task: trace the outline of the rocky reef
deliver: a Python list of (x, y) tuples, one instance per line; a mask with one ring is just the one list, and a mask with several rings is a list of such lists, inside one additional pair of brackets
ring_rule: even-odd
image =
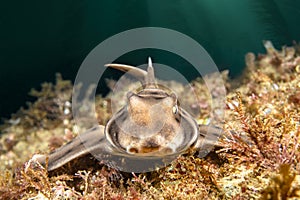
[[(21, 109), (1, 125), (0, 152), (0, 199), (300, 199), (300, 193), (300, 45), (296, 44), (292, 47), (284, 47), (280, 50), (276, 50), (271, 42), (267, 41), (263, 43), (266, 48), (266, 54), (258, 54), (248, 53), (245, 58), (246, 68), (243, 75), (235, 80), (229, 80), (226, 70), (222, 74), (227, 91), (225, 118), (219, 122), (223, 127), (224, 132), (217, 143), (215, 149), (203, 158), (199, 158), (195, 152), (190, 152), (179, 157), (166, 167), (150, 172), (137, 174), (133, 173), (124, 173), (103, 164), (89, 156), (75, 160), (57, 170), (48, 173), (46, 169), (33, 160), (35, 154), (48, 153), (72, 139), (80, 132), (72, 117), (71, 105), (72, 85), (71, 81), (65, 80), (58, 73), (56, 84), (43, 83), (41, 91), (32, 90), (29, 94), (36, 97), (36, 101), (28, 105), (26, 109)], [(174, 82), (168, 82), (172, 87), (176, 88), (177, 94), (186, 105), (190, 106), (190, 110), (197, 109), (202, 111), (196, 115), (197, 122), (206, 124), (210, 122), (211, 113), (215, 113), (209, 103), (210, 94), (205, 90), (204, 82), (200, 78), (191, 82), (191, 90), (199, 96), (199, 101), (194, 102), (190, 95), (184, 95), (187, 90), (184, 85)], [(96, 108), (99, 124), (105, 124), (111, 115), (110, 106), (110, 95), (106, 97), (96, 96)], [(207, 78), (214, 82), (214, 74)], [(213, 88), (214, 92), (218, 93), (218, 88)]]

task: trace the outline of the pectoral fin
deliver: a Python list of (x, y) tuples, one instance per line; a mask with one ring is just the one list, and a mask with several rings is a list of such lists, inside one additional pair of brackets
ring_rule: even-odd
[(200, 134), (197, 141), (194, 145), (194, 149), (195, 148), (199, 150), (199, 155), (200, 157), (204, 156), (213, 149), (220, 136), (222, 135), (223, 130), (220, 128), (215, 126), (205, 125), (199, 125), (199, 130)]
[[(94, 149), (96, 148), (99, 150), (101, 147), (105, 153), (107, 147), (106, 142), (106, 140), (104, 136), (104, 126), (98, 126), (93, 128), (92, 128), (81, 134), (68, 143), (61, 147), (57, 149), (48, 156), (48, 171), (51, 171), (60, 167), (72, 160), (76, 158), (80, 157), (89, 153)], [(40, 164), (45, 165), (46, 160), (47, 156), (42, 156), (37, 159)]]

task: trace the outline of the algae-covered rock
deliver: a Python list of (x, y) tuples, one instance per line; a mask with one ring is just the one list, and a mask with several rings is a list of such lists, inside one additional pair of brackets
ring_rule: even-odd
[[(275, 49), (270, 42), (264, 42), (267, 54), (255, 56), (252, 52), (246, 55), (246, 63), (247, 67), (243, 76), (236, 80), (230, 81), (227, 77), (227, 72), (222, 73), (227, 90), (227, 99), (225, 111), (225, 119), (216, 123), (222, 124), (224, 131), (214, 150), (203, 158), (199, 158), (197, 152), (190, 152), (179, 157), (166, 167), (152, 172), (138, 174), (121, 172), (100, 163), (89, 156), (75, 160), (49, 174), (45, 168), (35, 161), (35, 154), (46, 154), (74, 138), (80, 131), (72, 119), (71, 104), (72, 83), (63, 79), (58, 74), (56, 84), (47, 83), (43, 84), (41, 91), (32, 90), (31, 95), (37, 97), (36, 101), (28, 106), (28, 109), (21, 109), (1, 126), (0, 151), (0, 199), (300, 199), (300, 149), (299, 145), (300, 131), (300, 58), (299, 45), (292, 47), (284, 47), (279, 51)], [(210, 95), (204, 88), (204, 83), (200, 78), (191, 82), (192, 92), (198, 96), (198, 101), (192, 100), (193, 95), (189, 95), (189, 89), (179, 83), (173, 82), (167, 83), (169, 87), (177, 88), (177, 94), (195, 117), (197, 122), (206, 124), (210, 122), (210, 117), (219, 113), (210, 106)], [(96, 108), (99, 124), (105, 124), (111, 115), (111, 107), (110, 94), (106, 97), (96, 96)], [(124, 105), (122, 99), (123, 93), (118, 96), (120, 106)], [(212, 83), (216, 80), (212, 74), (209, 79)], [(219, 92), (218, 88), (213, 88), (215, 95)], [(194, 112), (199, 108), (201, 112)]]

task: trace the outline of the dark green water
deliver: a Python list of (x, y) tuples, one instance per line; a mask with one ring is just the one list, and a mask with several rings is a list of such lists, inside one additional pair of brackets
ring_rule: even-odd
[[(216, 0), (126, 0), (110, 0), (104, 1), (89, 0), (35, 1), (18, 1), (2, 2), (0, 8), (0, 95), (0, 117), (7, 117), (21, 106), (24, 106), (26, 101), (31, 100), (27, 95), (30, 88), (38, 88), (43, 81), (53, 81), (56, 72), (61, 72), (64, 78), (74, 80), (78, 69), (85, 56), (97, 45), (110, 36), (129, 29), (148, 26), (163, 27), (179, 31), (195, 39), (206, 49), (220, 69), (230, 69), (232, 77), (238, 75), (244, 67), (244, 56), (246, 52), (265, 53), (261, 40), (271, 40), (278, 49), (283, 45), (291, 45), (293, 40), (300, 41), (300, 1), (294, 0), (230, 0), (226, 1)], [(188, 64), (175, 56), (156, 51), (148, 51), (129, 54), (119, 59), (120, 62), (136, 64), (144, 63), (149, 53), (158, 62), (170, 65), (184, 72), (189, 79), (195, 78), (194, 73), (190, 73)]]

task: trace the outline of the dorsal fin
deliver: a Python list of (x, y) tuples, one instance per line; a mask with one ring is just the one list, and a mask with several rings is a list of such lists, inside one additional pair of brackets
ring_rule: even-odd
[(151, 57), (148, 58), (148, 63), (147, 74), (145, 78), (146, 78), (146, 83), (145, 88), (157, 88), (156, 82), (155, 80), (154, 69), (153, 69)]
[(120, 71), (127, 72), (140, 80), (144, 89), (147, 88), (157, 88), (156, 82), (155, 81), (154, 70), (152, 65), (152, 61), (150, 57), (148, 59), (148, 66), (147, 71), (141, 69), (133, 66), (121, 64), (106, 64), (105, 66), (120, 70)]

